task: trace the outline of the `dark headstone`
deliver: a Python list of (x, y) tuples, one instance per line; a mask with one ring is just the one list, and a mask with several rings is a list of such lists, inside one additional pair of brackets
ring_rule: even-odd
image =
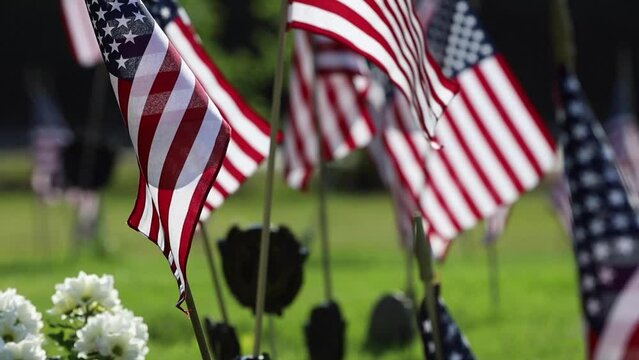
[(312, 309), (310, 320), (305, 327), (305, 333), (306, 343), (309, 354), (310, 360), (339, 360), (344, 358), (345, 348), (345, 336), (346, 322), (342, 315), (338, 304), (334, 302), (328, 302)]
[(205, 321), (206, 332), (209, 340), (209, 344), (214, 353), (214, 358), (217, 360), (233, 360), (239, 357), (241, 353), (240, 344), (235, 330), (230, 324), (216, 322), (207, 317)]
[(393, 348), (405, 346), (411, 343), (415, 337), (415, 329), (414, 324), (415, 312), (411, 300), (402, 294), (386, 294), (375, 305), (372, 312), (366, 345), (369, 350), (375, 353), (382, 352)]

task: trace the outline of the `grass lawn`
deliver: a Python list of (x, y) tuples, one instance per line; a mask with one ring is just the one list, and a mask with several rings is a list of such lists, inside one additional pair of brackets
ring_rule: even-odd
[[(507, 231), (498, 244), (500, 266), (501, 304), (497, 309), (490, 304), (486, 253), (481, 243), (481, 231), (470, 232), (458, 240), (445, 264), (439, 266), (446, 301), (479, 359), (584, 359), (584, 348), (575, 269), (570, 244), (555, 216), (544, 192), (540, 190), (527, 195), (515, 208)], [(198, 353), (189, 322), (174, 306), (178, 293), (175, 281), (164, 258), (152, 244), (126, 226), (125, 221), (133, 204), (136, 179), (133, 162), (127, 161), (119, 169), (115, 184), (105, 195), (103, 233), (111, 248), (111, 257), (98, 258), (89, 251), (74, 251), (70, 247), (71, 210), (62, 204), (43, 213), (38, 211), (32, 193), (19, 187), (0, 191), (0, 289), (13, 287), (33, 301), (40, 311), (48, 310), (54, 285), (79, 271), (113, 274), (124, 305), (143, 317), (149, 326), (151, 338), (149, 359), (198, 359)], [(398, 244), (390, 201), (385, 193), (363, 194), (331, 193), (329, 200), (329, 217), (335, 293), (348, 320), (347, 359), (379, 359), (363, 349), (371, 308), (382, 293), (403, 289), (405, 283), (404, 258)], [(277, 360), (306, 358), (302, 329), (311, 308), (322, 300), (322, 290), (319, 245), (314, 241), (305, 270), (305, 283), (296, 301), (280, 318), (275, 319), (277, 352)], [(215, 239), (222, 237), (232, 224), (251, 225), (261, 220), (263, 177), (256, 177), (239, 194), (228, 201), (207, 226)], [(299, 194), (285, 188), (279, 183), (275, 198), (274, 223), (289, 225), (299, 235), (315, 222), (316, 197), (311, 194)], [(189, 278), (201, 314), (219, 315), (200, 242), (196, 238), (189, 261)], [(253, 319), (250, 311), (239, 307), (227, 291), (231, 320), (238, 329), (244, 351), (248, 353), (252, 347)], [(384, 354), (383, 359), (423, 359), (421, 344), (415, 341), (411, 347)], [(21, 182), (6, 180), (8, 167), (22, 169), (10, 174), (21, 179), (28, 173), (14, 162), (3, 162), (0, 158), (0, 179), (7, 185)], [(42, 231), (50, 233), (47, 240)]]

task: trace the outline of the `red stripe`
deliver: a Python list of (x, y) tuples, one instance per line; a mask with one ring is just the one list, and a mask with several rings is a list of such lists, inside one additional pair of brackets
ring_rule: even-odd
[(147, 182), (143, 175), (140, 172), (139, 179), (138, 192), (135, 204), (131, 214), (127, 222), (129, 226), (135, 230), (139, 230), (140, 223), (142, 218), (146, 203), (146, 190)]
[(635, 360), (639, 359), (639, 327), (636, 323), (634, 330), (625, 345), (625, 354), (622, 360)]
[[(467, 108), (472, 118), (482, 134), (482, 136), (489, 145), (500, 164), (519, 193), (524, 192), (525, 189), (505, 157), (501, 148), (497, 144), (485, 126), (479, 115), (470, 100), (465, 90), (463, 89), (459, 93)], [(504, 204), (503, 199), (499, 204)]]
[(489, 84), (483, 71), (479, 66), (476, 66), (472, 69), (489, 97), (493, 106), (496, 108), (499, 113), (501, 118), (506, 125), (512, 135), (516, 140), (519, 147), (524, 153), (529, 163), (534, 169), (537, 175), (541, 177), (543, 171), (539, 163), (529, 147), (522, 137), (522, 135), (514, 125), (512, 120), (502, 104), (501, 99), (497, 97), (491, 85)]
[(240, 171), (238, 169), (231, 161), (228, 161), (228, 158), (225, 158), (223, 164), (224, 169), (235, 179), (240, 183), (242, 183), (246, 180), (246, 176)]
[(117, 81), (117, 89), (119, 105), (125, 123), (128, 127), (129, 118), (128, 120), (128, 112), (129, 102), (132, 85), (132, 81), (118, 78)]

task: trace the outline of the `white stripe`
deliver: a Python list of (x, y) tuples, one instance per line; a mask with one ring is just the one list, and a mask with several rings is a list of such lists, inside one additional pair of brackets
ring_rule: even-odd
[(313, 119), (313, 115), (305, 100), (301, 96), (302, 92), (296, 75), (292, 72), (291, 77), (292, 79), (290, 92), (291, 109), (292, 113), (289, 121), (293, 121), (298, 132), (297, 136), (303, 140), (302, 143), (303, 149), (301, 149), (304, 157), (310, 162), (314, 164), (317, 160), (317, 137)]
[(421, 208), (425, 210), (429, 216), (429, 220), (432, 221), (432, 225), (436, 233), (448, 239), (453, 238), (457, 232), (454, 225), (449, 218), (441, 204), (435, 195), (433, 190), (430, 186), (422, 194), (421, 198), (419, 199)]
[(147, 236), (150, 236), (151, 227), (153, 215), (154, 206), (152, 200), (152, 195), (150, 191), (148, 186), (144, 186), (144, 190), (146, 194), (145, 198), (145, 202), (143, 212), (137, 227), (139, 231)]
[(463, 101), (454, 101), (448, 108), (452, 116), (450, 120), (455, 122), (463, 138), (469, 145), (472, 150), (479, 165), (489, 179), (493, 180), (496, 191), (509, 203), (514, 201), (518, 196), (517, 191), (492, 150), (482, 135), (473, 118), (466, 107)]
[(469, 99), (489, 134), (501, 152), (520, 182), (528, 189), (532, 187), (537, 183), (539, 179), (522, 150), (498, 112), (490, 98), (486, 93), (484, 88), (479, 81), (474, 71), (463, 71), (458, 77), (459, 81), (464, 87)]
[(294, 188), (299, 188), (303, 177), (304, 176), (299, 174), (304, 172), (304, 166), (299, 156), (300, 154), (296, 146), (296, 135), (293, 130), (292, 126), (289, 123), (286, 128), (284, 146), (284, 159), (288, 166), (288, 171), (286, 175), (286, 180), (289, 185)]
[(102, 61), (102, 56), (101, 51), (97, 42), (87, 9), (84, 0), (61, 0), (62, 9), (68, 29), (70, 40), (76, 59), (81, 66), (86, 67), (92, 66)]
[(414, 157), (407, 143), (406, 139), (402, 133), (396, 129), (390, 129), (386, 130), (384, 136), (389, 148), (397, 162), (398, 167), (408, 184), (412, 193), (417, 194), (421, 193), (425, 183), (426, 183), (424, 174), (418, 162)]
[(622, 360), (628, 348), (627, 345), (639, 325), (639, 313), (637, 310), (637, 304), (639, 301), (639, 271), (635, 271), (618, 297), (612, 307), (609, 313), (602, 333), (599, 339), (595, 352), (594, 360)]
[(227, 168), (222, 167), (218, 173), (216, 180), (216, 184), (217, 183), (228, 193), (233, 193), (239, 188), (240, 184), (226, 169)]
[(554, 154), (544, 135), (534, 119), (511, 84), (497, 60), (493, 57), (485, 60), (481, 62), (480, 67), (485, 74), (488, 82), (508, 114), (512, 120), (512, 122), (519, 132), (540, 165), (543, 171), (549, 171), (554, 165)]

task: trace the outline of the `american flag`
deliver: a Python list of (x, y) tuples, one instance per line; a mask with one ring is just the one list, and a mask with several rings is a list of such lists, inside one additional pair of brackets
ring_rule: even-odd
[(214, 210), (220, 207), (227, 198), (236, 192), (247, 179), (254, 174), (264, 159), (268, 156), (270, 139), (270, 125), (252, 109), (241, 97), (224, 76), (203, 47), (200, 38), (192, 24), (186, 11), (177, 0), (151, 0), (146, 2), (150, 13), (163, 30), (180, 55), (193, 72), (200, 83), (231, 128), (232, 132), (227, 152), (217, 177), (209, 193), (203, 210), (201, 214), (201, 220), (206, 220)]
[(60, 109), (51, 95), (47, 90), (41, 77), (35, 73), (27, 78), (27, 84), (28, 92), (31, 103), (33, 127), (32, 134), (32, 141), (34, 160), (31, 182), (34, 192), (45, 202), (51, 201), (61, 194), (64, 186), (63, 149), (71, 140), (73, 135), (68, 127)]
[(577, 78), (562, 68), (559, 78), (560, 105), (564, 111), (564, 118), (561, 124), (561, 141), (564, 151), (564, 165), (569, 184), (573, 217), (573, 243), (579, 270), (583, 310), (586, 320), (589, 360), (639, 359), (639, 313), (636, 308), (639, 301), (639, 220), (628, 199), (628, 195), (615, 162), (614, 153), (603, 130), (586, 101)]
[[(475, 357), (470, 348), (468, 341), (450, 314), (440, 294), (440, 286), (436, 286), (435, 289), (437, 300), (439, 327), (439, 332), (442, 340), (442, 352), (445, 360), (473, 360)], [(437, 359), (433, 331), (433, 324), (425, 303), (423, 301), (418, 316), (418, 325), (427, 359)]]
[(139, 0), (86, 0), (90, 16), (118, 102), (131, 138), (141, 171), (137, 201), (128, 222), (130, 226), (144, 234), (158, 246), (167, 258), (178, 283), (180, 294), (178, 306), (184, 301), (187, 283), (186, 268), (193, 235), (207, 195), (222, 164), (230, 136), (230, 128), (178, 52)]
[[(428, 41), (434, 56), (441, 62), (444, 73), (459, 82), (460, 92), (445, 111), (438, 128), (438, 140), (443, 150), (428, 153), (426, 146), (416, 147), (417, 136), (398, 136), (399, 131), (391, 131), (386, 135), (388, 150), (394, 155), (397, 170), (420, 208), (428, 224), (431, 239), (440, 238), (445, 248), (461, 231), (472, 228), (481, 220), (493, 215), (499, 208), (513, 203), (523, 192), (536, 186), (545, 173), (552, 168), (554, 161), (554, 144), (545, 127), (501, 55), (497, 53), (468, 3), (463, 0), (444, 0), (430, 22)], [(436, 253), (439, 245), (432, 244)]]
[(96, 39), (92, 34), (92, 25), (89, 19), (85, 14), (86, 12), (84, 0), (59, 0), (63, 16), (63, 20), (72, 54), (79, 65), (86, 67), (92, 67), (98, 64), (102, 61), (102, 55)]
[[(365, 59), (342, 45), (324, 37), (297, 30), (294, 34), (295, 43), (293, 64), (290, 78), (289, 101), (289, 118), (285, 128), (283, 149), (285, 178), (289, 186), (298, 189), (306, 188), (319, 158), (318, 138), (320, 139), (322, 156), (328, 161), (344, 158), (354, 150), (367, 145), (373, 137), (375, 128), (366, 106), (367, 75), (368, 69)], [(319, 136), (316, 124), (320, 125)]]
[(414, 11), (412, 0), (364, 0), (342, 1), (308, 0), (292, 0), (288, 17), (290, 26), (327, 36), (351, 48), (371, 61), (386, 73), (408, 100), (410, 112), (419, 123), (429, 139), (433, 140), (436, 121), (452, 98), (457, 90), (456, 85), (445, 77), (426, 49), (422, 29)]

